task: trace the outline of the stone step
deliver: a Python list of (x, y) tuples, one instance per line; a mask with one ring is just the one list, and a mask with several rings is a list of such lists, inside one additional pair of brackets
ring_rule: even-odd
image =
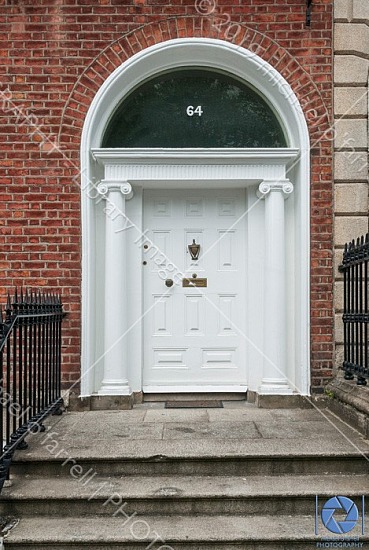
[(82, 468), (81, 477), (91, 470), (103, 476), (133, 476), (142, 475), (146, 476), (169, 475), (208, 475), (223, 476), (232, 475), (236, 476), (301, 474), (310, 475), (316, 475), (320, 473), (341, 474), (365, 474), (368, 470), (368, 462), (362, 455), (350, 455), (338, 457), (330, 456), (309, 457), (311, 456), (279, 457), (264, 456), (256, 457), (225, 457), (221, 459), (214, 457), (199, 459), (191, 459), (168, 457), (159, 455), (148, 458), (131, 460), (120, 458), (102, 461), (92, 458), (74, 459), (66, 464), (61, 460), (17, 462), (12, 462), (11, 473), (19, 476), (30, 475), (42, 477), (69, 476), (72, 467), (78, 465)]
[(56, 477), (52, 479), (31, 477), (14, 479), (11, 487), (4, 488), (0, 502), (0, 515), (4, 516), (10, 514), (16, 517), (38, 516), (42, 515), (72, 517), (93, 515), (100, 516), (112, 516), (123, 503), (126, 511), (147, 515), (235, 514), (254, 515), (313, 514), (316, 494), (321, 498), (327, 498), (339, 494), (353, 496), (369, 495), (368, 477), (364, 475), (291, 476), (252, 476), (248, 477), (224, 476), (203, 476), (111, 477), (88, 476), (80, 482), (74, 477)]
[[(199, 515), (190, 517), (172, 516), (141, 516), (137, 515), (132, 517), (83, 517), (71, 518), (67, 521), (55, 518), (24, 518), (9, 534), (5, 541), (5, 547), (10, 550), (48, 550), (52, 549), (63, 550), (85, 550), (89, 548), (96, 550), (126, 549), (143, 550), (215, 550), (245, 549), (256, 550), (270, 549), (277, 550), (313, 548), (322, 536), (330, 536), (325, 532), (315, 536), (315, 515), (271, 516), (239, 516), (229, 515), (205, 516)], [(359, 534), (359, 525), (351, 532), (352, 536)], [(364, 544), (369, 538), (365, 536), (360, 539)]]
[(339, 474), (367, 474), (367, 464), (368, 446), (363, 446), (363, 451), (356, 445), (348, 445), (346, 441), (325, 441), (317, 442), (286, 440), (245, 441), (241, 440), (207, 441), (193, 440), (171, 442), (138, 440), (120, 443), (96, 440), (92, 444), (77, 440), (73, 442), (62, 442), (56, 447), (43, 446), (32, 444), (29, 450), (17, 451), (11, 466), (11, 472), (15, 475), (31, 475), (42, 477), (69, 476), (75, 467), (79, 467), (82, 476), (91, 469), (102, 476), (124, 476), (191, 475), (232, 475), (236, 476), (293, 474), (298, 475), (311, 475), (324, 473)]
[[(254, 475), (315, 474), (326, 473), (359, 474), (368, 472), (365, 456), (369, 453), (369, 446), (361, 436), (336, 419), (323, 416), (316, 411), (267, 411), (260, 409), (199, 411), (185, 410), (140, 410), (100, 413), (68, 414), (59, 418), (53, 426), (48, 426), (47, 432), (28, 436), (29, 449), (16, 452), (11, 470), (13, 474), (52, 477), (62, 475), (69, 477), (72, 467), (79, 466), (83, 476), (91, 467), (101, 476), (144, 475), (148, 476), (167, 475), (222, 475), (246, 476)], [(220, 414), (205, 422), (204, 416), (214, 415), (214, 411)], [(238, 421), (250, 417), (250, 421)]]
[[(292, 412), (283, 413), (247, 410), (244, 416), (252, 414), (256, 421), (237, 422), (238, 411), (220, 411), (227, 421), (221, 421), (214, 412), (191, 411), (185, 414), (169, 411), (135, 411), (133, 416), (109, 413), (101, 414), (70, 415), (59, 419), (47, 432), (28, 437), (29, 449), (16, 452), (11, 470), (12, 486), (4, 490), (0, 504), (0, 516), (20, 517), (20, 522), (5, 539), (6, 550), (88, 550), (160, 550), (303, 549), (316, 547), (315, 524), (315, 500), (317, 494), (322, 502), (336, 494), (342, 494), (358, 500), (361, 495), (369, 496), (367, 457), (369, 447), (362, 437), (344, 425), (336, 427), (313, 416)], [(331, 535), (321, 525), (321, 536)], [(359, 535), (357, 526), (351, 535)]]

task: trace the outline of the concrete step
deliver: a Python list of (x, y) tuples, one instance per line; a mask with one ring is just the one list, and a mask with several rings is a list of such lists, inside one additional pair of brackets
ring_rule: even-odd
[(44, 477), (69, 476), (73, 465), (78, 464), (82, 469), (81, 477), (92, 470), (103, 476), (137, 476), (186, 475), (223, 476), (284, 475), (290, 474), (301, 475), (316, 475), (320, 473), (341, 474), (365, 474), (368, 470), (368, 463), (364, 456), (351, 454), (339, 457), (334, 456), (306, 457), (301, 456), (276, 458), (271, 456), (249, 457), (226, 457), (222, 459), (211, 457), (204, 459), (193, 459), (169, 458), (161, 455), (146, 459), (125, 460), (119, 457), (115, 460), (79, 459), (64, 465), (62, 461), (55, 460), (45, 461), (12, 462), (12, 475), (19, 476), (30, 475)]
[[(367, 455), (369, 447), (362, 437), (346, 426), (328, 418), (318, 419), (316, 411), (265, 411), (249, 409), (238, 411), (172, 411), (152, 410), (122, 411), (129, 414), (100, 413), (72, 414), (59, 418), (47, 432), (28, 437), (29, 449), (16, 452), (11, 471), (12, 486), (4, 490), (0, 504), (0, 516), (11, 515), (21, 520), (5, 539), (5, 550), (109, 550), (200, 550), (263, 549), (284, 550), (313, 548), (322, 539), (315, 536), (315, 496), (326, 499), (338, 494), (354, 497), (369, 496)], [(359, 535), (358, 526), (351, 535)], [(330, 536), (326, 530), (319, 536)]]
[(84, 454), (82, 444), (77, 443), (65, 453), (56, 456), (37, 448), (30, 451), (17, 451), (11, 469), (12, 474), (21, 476), (30, 475), (42, 477), (70, 476), (77, 464), (81, 469), (81, 477), (91, 469), (100, 476), (138, 476), (185, 475), (222, 476), (283, 475), (287, 474), (302, 475), (317, 475), (322, 473), (341, 474), (367, 474), (367, 452), (343, 449), (327, 449), (323, 443), (318, 452), (317, 448), (307, 449), (302, 446), (299, 453), (295, 445), (290, 451), (288, 442), (270, 442), (248, 447), (242, 442), (219, 442), (215, 445), (205, 445), (179, 442), (174, 446), (162, 448), (162, 453), (156, 453), (155, 443), (150, 442), (145, 451), (145, 441), (133, 447), (128, 445), (122, 449), (118, 448), (113, 452), (90, 449)]
[(361, 436), (335, 418), (327, 418), (316, 411), (266, 411), (261, 409), (200, 411), (199, 410), (140, 410), (99, 413), (74, 413), (61, 417), (44, 433), (28, 436), (29, 449), (16, 452), (12, 466), (12, 474), (52, 477), (57, 476), (70, 477), (72, 467), (79, 466), (83, 475), (91, 468), (101, 476), (216, 475), (248, 476), (255, 475), (317, 475), (323, 473), (362, 474), (367, 472), (367, 462), (365, 456), (369, 454), (369, 445)]
[[(5, 547), (10, 550), (22, 550), (30, 548), (37, 550), (55, 549), (60, 550), (85, 550), (89, 548), (97, 550), (125, 549), (144, 550), (215, 550), (245, 549), (256, 550), (270, 549), (277, 550), (313, 548), (323, 535), (315, 536), (315, 515), (271, 516), (247, 516), (219, 515), (210, 517), (201, 515), (189, 517), (173, 516), (137, 516), (127, 518), (121, 515), (115, 518), (109, 517), (104, 518), (94, 517), (71, 518), (65, 521), (55, 518), (23, 518), (5, 540)], [(368, 537), (364, 536), (360, 542), (369, 541)], [(352, 535), (357, 534), (356, 527)]]
[(41, 516), (54, 517), (101, 516), (112, 516), (123, 503), (127, 511), (145, 515), (237, 514), (252, 515), (314, 514), (315, 495), (323, 498), (338, 494), (354, 496), (369, 495), (368, 477), (364, 475), (326, 475), (316, 476), (251, 476), (247, 477), (227, 476), (205, 476), (109, 477), (89, 476), (80, 482), (72, 477), (56, 477), (52, 479), (32, 477), (14, 479), (11, 487), (4, 488), (0, 502), (0, 516), (10, 514), (17, 517)]

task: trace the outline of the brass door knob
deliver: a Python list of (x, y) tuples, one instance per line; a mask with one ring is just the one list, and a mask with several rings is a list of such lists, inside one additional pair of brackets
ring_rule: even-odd
[(168, 287), (172, 287), (173, 285), (174, 284), (172, 279), (166, 279), (165, 281), (165, 285)]

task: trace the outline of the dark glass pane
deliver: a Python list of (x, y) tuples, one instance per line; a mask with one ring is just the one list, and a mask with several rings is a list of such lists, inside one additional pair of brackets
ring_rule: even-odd
[[(103, 141), (102, 147), (159, 147), (163, 148), (232, 147), (287, 147), (283, 131), (275, 115), (264, 99), (252, 89), (239, 81), (227, 75), (204, 70), (194, 69), (163, 74), (148, 81), (132, 92), (117, 109), (108, 125)], [(193, 106), (193, 111), (187, 108)]]

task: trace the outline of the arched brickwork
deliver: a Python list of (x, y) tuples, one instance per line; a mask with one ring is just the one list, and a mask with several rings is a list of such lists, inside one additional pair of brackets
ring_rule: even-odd
[[(211, 19), (198, 16), (169, 19), (156, 23), (149, 24), (109, 44), (90, 64), (76, 82), (64, 109), (61, 122), (59, 139), (62, 146), (74, 150), (73, 144), (79, 146), (81, 133), (85, 117), (91, 102), (100, 87), (115, 69), (137, 52), (152, 45), (168, 40), (179, 38), (198, 37), (214, 38), (229, 41), (256, 54), (275, 68), (287, 81), (294, 91), (300, 102), (308, 122), (312, 144), (321, 139), (322, 133), (327, 132), (330, 126), (328, 112), (323, 97), (313, 79), (297, 60), (283, 47), (267, 36), (245, 25), (239, 24), (237, 36), (231, 40), (227, 40), (227, 27), (223, 25), (225, 30), (211, 23)], [(267, 73), (264, 78), (269, 78)]]

